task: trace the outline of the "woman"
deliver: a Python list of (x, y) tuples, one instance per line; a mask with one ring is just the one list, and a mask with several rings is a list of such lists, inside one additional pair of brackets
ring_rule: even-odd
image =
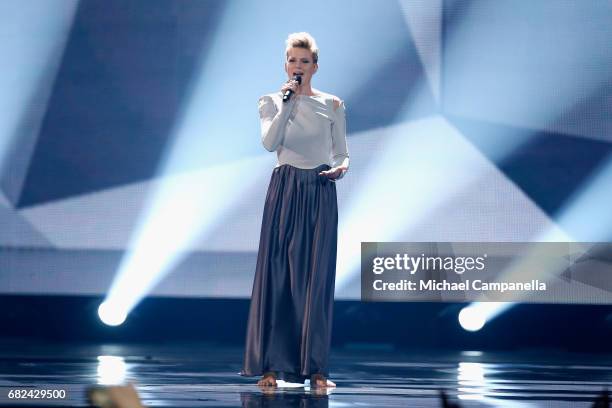
[[(248, 322), (244, 365), (241, 375), (249, 376), (262, 375), (258, 386), (276, 386), (276, 378), (294, 381), (310, 378), (311, 387), (335, 387), (334, 383), (328, 380), (328, 359), (331, 337), (337, 238), (337, 207), (335, 181), (343, 177), (350, 165), (346, 141), (345, 109), (341, 99), (312, 88), (311, 81), (318, 68), (318, 50), (314, 38), (307, 33), (293, 33), (287, 40), (285, 70), (289, 79), (278, 92), (262, 96), (259, 101), (263, 146), (270, 151), (277, 151), (278, 163), (273, 171), (265, 203), (257, 263)], [(281, 100), (287, 89), (295, 93), (286, 103)], [(301, 83), (293, 79), (296, 75), (301, 77)]]

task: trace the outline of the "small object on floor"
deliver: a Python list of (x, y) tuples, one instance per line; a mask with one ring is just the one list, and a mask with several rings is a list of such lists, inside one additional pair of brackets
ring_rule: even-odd
[(89, 400), (92, 405), (103, 408), (144, 408), (136, 391), (132, 383), (127, 384), (129, 385), (115, 386), (95, 386), (88, 389), (87, 394)]

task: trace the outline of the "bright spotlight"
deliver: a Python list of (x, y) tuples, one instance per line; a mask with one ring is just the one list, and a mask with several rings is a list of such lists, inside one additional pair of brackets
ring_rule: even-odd
[(115, 304), (111, 304), (108, 302), (103, 302), (98, 309), (98, 313), (101, 320), (106, 324), (110, 326), (117, 326), (123, 323), (127, 316), (125, 310), (119, 307)]
[(462, 309), (458, 315), (458, 319), (461, 326), (464, 330), (475, 332), (480, 330), (486, 323), (484, 315), (476, 308), (468, 306)]

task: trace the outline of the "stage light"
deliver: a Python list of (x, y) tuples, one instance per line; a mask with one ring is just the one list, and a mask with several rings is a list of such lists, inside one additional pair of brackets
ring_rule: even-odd
[[(590, 179), (573, 194), (555, 217), (556, 223), (535, 238), (535, 242), (608, 242), (612, 235), (612, 214), (609, 210), (612, 206), (612, 197), (609, 193), (609, 187), (612, 183), (612, 157), (596, 170)], [(552, 258), (548, 264), (543, 264), (543, 259), (550, 259), (549, 257), (539, 256), (535, 249), (506, 269), (499, 277), (498, 281), (520, 281), (526, 278), (537, 279), (548, 275), (561, 273), (566, 267), (566, 262), (554, 262)], [(486, 317), (487, 322), (510, 308), (515, 303), (497, 302), (476, 302), (467, 307), (481, 311)], [(598, 222), (591, 222), (594, 218)]]
[[(181, 261), (190, 249), (196, 239), (206, 239), (209, 233), (223, 222), (223, 212), (231, 210), (239, 198), (242, 191), (264, 171), (269, 171), (270, 160), (268, 156), (260, 156), (254, 158), (216, 166), (206, 169), (163, 178), (159, 183), (151, 199), (151, 206), (142, 215), (141, 221), (135, 232), (130, 249), (122, 260), (117, 274), (104, 302), (113, 306), (111, 310), (119, 316), (109, 320), (113, 323), (121, 316), (129, 314), (133, 307)], [(203, 273), (207, 269), (203, 264)]]
[(127, 316), (127, 311), (118, 304), (110, 303), (106, 301), (99, 305), (98, 314), (101, 320), (106, 324), (110, 326), (117, 326), (122, 324), (125, 320)]
[(482, 329), (486, 323), (485, 317), (479, 309), (475, 307), (468, 306), (462, 309), (458, 315), (458, 319), (461, 326), (464, 330), (474, 332), (478, 331)]

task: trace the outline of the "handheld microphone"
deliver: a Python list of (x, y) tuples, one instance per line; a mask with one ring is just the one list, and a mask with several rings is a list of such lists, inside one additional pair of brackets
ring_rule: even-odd
[[(284, 93), (283, 98), (283, 102), (287, 102), (290, 99), (294, 92), (290, 89), (289, 89)], [(299, 83), (297, 84), (301, 84), (302, 76), (300, 75), (294, 75), (293, 78), (293, 80), (295, 80)]]

